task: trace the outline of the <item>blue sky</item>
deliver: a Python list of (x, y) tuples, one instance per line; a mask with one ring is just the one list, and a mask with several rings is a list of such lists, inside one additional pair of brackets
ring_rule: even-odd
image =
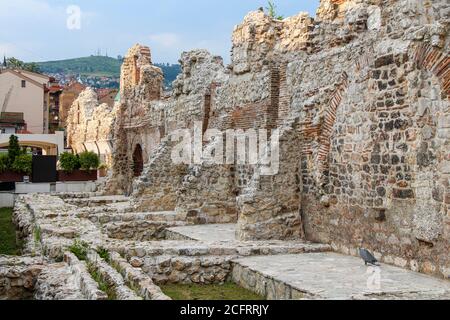
[[(229, 61), (231, 42), (231, 34), (234, 26), (240, 23), (247, 12), (266, 6), (267, 0), (164, 0), (158, 1), (150, 0), (0, 0), (0, 55), (14, 56), (24, 61), (34, 61), (57, 60), (95, 54), (99, 48), (104, 55), (108, 49), (108, 56), (123, 55), (135, 42), (151, 46), (154, 61), (176, 63), (182, 51), (198, 48), (205, 48)], [(288, 16), (296, 14), (302, 10), (314, 15), (320, 0), (275, 0), (279, 13)], [(81, 30), (70, 30), (66, 27), (68, 15), (66, 11), (69, 5), (77, 5), (81, 10)]]

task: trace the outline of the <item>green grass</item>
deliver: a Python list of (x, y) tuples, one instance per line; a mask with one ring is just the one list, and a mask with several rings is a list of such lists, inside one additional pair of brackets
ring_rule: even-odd
[(98, 255), (104, 260), (108, 263), (110, 263), (110, 254), (108, 250), (102, 247), (99, 247), (97, 250)]
[(13, 208), (1, 208), (0, 211), (0, 254), (9, 255), (20, 255), (20, 243), (17, 243), (16, 238), (16, 232), (15, 227), (12, 221)]
[(108, 284), (98, 272), (94, 264), (92, 263), (87, 263), (87, 267), (88, 271), (93, 279), (97, 282), (99, 289), (100, 290), (104, 292), (108, 296), (108, 300), (117, 300), (117, 297), (114, 288), (108, 285)]
[(264, 298), (231, 282), (229, 282), (222, 285), (206, 285), (190, 284), (186, 285), (182, 284), (176, 284), (162, 285), (161, 288), (165, 294), (175, 300), (230, 300), (265, 300)]
[(72, 245), (68, 248), (70, 252), (74, 254), (79, 260), (84, 261), (87, 259), (87, 256), (89, 248), (89, 244), (86, 243), (77, 239)]

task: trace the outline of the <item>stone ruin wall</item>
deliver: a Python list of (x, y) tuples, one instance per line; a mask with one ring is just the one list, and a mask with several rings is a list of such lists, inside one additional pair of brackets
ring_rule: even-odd
[[(221, 59), (199, 49), (181, 56), (182, 73), (174, 83), (174, 92), (168, 97), (161, 93), (162, 73), (151, 64), (150, 50), (142, 45), (132, 48), (125, 59), (122, 74), (121, 100), (115, 124), (113, 172), (107, 188), (110, 193), (132, 193), (136, 209), (143, 211), (178, 211), (202, 223), (238, 222), (238, 236), (242, 239), (305, 239), (332, 244), (337, 251), (355, 255), (357, 246), (363, 246), (375, 252), (380, 261), (439, 276), (449, 276), (449, 132), (449, 87), (448, 28), (449, 6), (446, 1), (404, 0), (340, 1), (322, 0), (315, 20), (304, 13), (280, 21), (271, 19), (260, 11), (250, 13), (233, 32), (232, 64), (225, 68)], [(230, 129), (280, 128), (280, 173), (274, 176), (260, 175), (261, 166), (235, 165), (218, 166), (209, 164), (174, 166), (169, 160), (174, 143), (168, 136), (175, 129), (192, 128), (195, 121), (203, 122), (203, 128)], [(133, 181), (133, 153), (138, 144), (143, 148), (144, 167), (142, 175)], [(204, 141), (205, 150), (214, 149), (214, 144)]]
[[(448, 162), (449, 73), (448, 68), (448, 4), (440, 2), (403, 1), (376, 3), (346, 1), (340, 5), (322, 2), (312, 33), (308, 36), (310, 46), (304, 50), (308, 54), (287, 64), (287, 90), (290, 94), (290, 117), (299, 120), (292, 125), (299, 135), (286, 141), (302, 148), (298, 156), (292, 156), (291, 167), (284, 176), (287, 180), (296, 173), (297, 161), (301, 163), (301, 190), (300, 212), (301, 226), (308, 240), (334, 244), (334, 249), (355, 255), (357, 246), (371, 248), (382, 261), (431, 274), (448, 276), (449, 269)], [(273, 221), (283, 217), (285, 201), (275, 190), (285, 191), (283, 187), (274, 189), (277, 177), (270, 177), (273, 181), (267, 185), (261, 184), (261, 178), (256, 174), (252, 182), (239, 200), (239, 235), (245, 239), (257, 238), (266, 233), (270, 238), (288, 234), (289, 228), (297, 225), (296, 219), (278, 224), (285, 233), (281, 233)], [(272, 198), (279, 199), (279, 214), (274, 214)]]
[(67, 144), (77, 154), (87, 151), (91, 151), (99, 155), (102, 163), (112, 166), (112, 147), (114, 139), (113, 135), (113, 131), (116, 115), (116, 109), (106, 104), (99, 104), (96, 92), (91, 88), (86, 88), (74, 102), (70, 108), (66, 122), (67, 126)]

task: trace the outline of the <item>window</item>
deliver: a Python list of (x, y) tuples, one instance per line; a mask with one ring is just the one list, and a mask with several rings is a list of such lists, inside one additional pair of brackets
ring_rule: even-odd
[(24, 80), (22, 80), (21, 84), (22, 88), (25, 88), (26, 86), (26, 81)]

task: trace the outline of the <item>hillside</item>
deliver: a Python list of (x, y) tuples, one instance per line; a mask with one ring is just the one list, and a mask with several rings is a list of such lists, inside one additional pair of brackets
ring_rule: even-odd
[[(56, 61), (40, 62), (36, 64), (43, 73), (55, 75), (63, 75), (67, 76), (74, 75), (78, 75), (84, 77), (103, 77), (118, 78), (120, 75), (120, 70), (122, 61), (114, 58), (102, 56), (89, 56), (91, 57), (86, 57), (71, 59)], [(156, 63), (156, 65), (163, 70), (165, 78), (165, 86), (169, 88), (172, 83), (180, 72), (180, 65), (171, 65), (166, 63), (160, 64)]]
[(120, 75), (121, 61), (113, 58), (101, 56), (91, 56), (89, 57), (78, 58), (65, 60), (37, 63), (42, 72), (47, 73), (56, 74), (60, 73), (96, 76), (103, 76), (116, 77)]

